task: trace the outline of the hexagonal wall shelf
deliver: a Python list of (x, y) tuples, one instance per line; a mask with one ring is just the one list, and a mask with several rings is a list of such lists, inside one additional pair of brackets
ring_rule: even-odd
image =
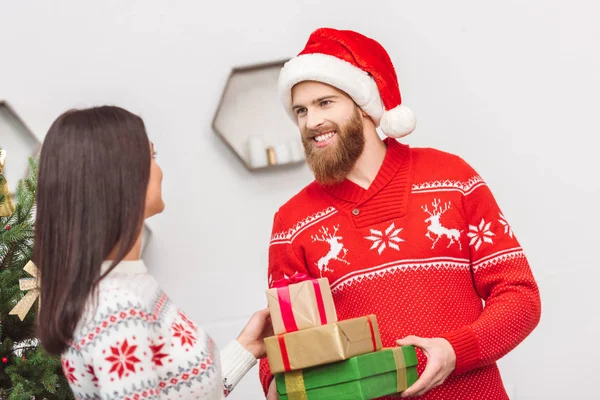
[(289, 119), (280, 102), (277, 89), (279, 72), (287, 60), (268, 63), (238, 67), (232, 70), (222, 95), (221, 101), (213, 119), (213, 129), (235, 153), (248, 169), (253, 170), (288, 164), (300, 164), (305, 161), (304, 152), (297, 126)]
[(6, 152), (6, 163), (3, 173), (7, 180), (11, 191), (13, 191), (18, 180), (22, 179), (27, 175), (28, 165), (28, 157), (36, 155), (41, 146), (41, 143), (9, 104), (5, 101), (0, 100), (0, 145)]
[[(41, 143), (18, 115), (8, 102), (0, 100), (0, 147), (6, 150), (7, 154), (6, 163), (3, 174), (8, 182), (10, 190), (14, 191), (16, 183), (21, 179), (26, 176), (28, 168), (28, 157), (36, 155), (39, 151), (41, 147)], [(151, 240), (152, 230), (145, 223), (142, 235), (142, 257)]]

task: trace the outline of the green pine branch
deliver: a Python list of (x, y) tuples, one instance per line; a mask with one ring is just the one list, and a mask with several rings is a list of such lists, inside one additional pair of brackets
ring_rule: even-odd
[[(34, 233), (34, 219), (38, 166), (38, 158), (29, 158), (29, 175), (17, 183), (14, 193), (15, 211), (10, 217), (0, 217), (0, 400), (56, 400), (73, 399), (73, 395), (63, 374), (60, 359), (47, 354), (35, 338), (35, 319), (37, 302), (22, 322), (17, 316), (8, 314), (25, 294), (20, 288), (19, 280), (23, 278), (32, 278), (23, 269), (32, 256)], [(9, 362), (3, 363), (2, 358), (6, 358)], [(0, 205), (3, 200), (4, 196), (0, 196)]]

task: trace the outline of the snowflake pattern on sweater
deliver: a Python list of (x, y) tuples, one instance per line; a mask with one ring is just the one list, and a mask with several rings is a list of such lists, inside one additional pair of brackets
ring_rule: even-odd
[[(337, 185), (322, 186), (314, 181), (278, 210), (275, 216), (269, 254), (269, 284), (299, 271), (310, 276), (328, 278), (339, 319), (348, 319), (370, 314), (376, 314), (384, 347), (395, 346), (395, 341), (408, 335), (445, 338), (452, 344), (457, 356), (456, 370), (443, 384), (420, 397), (425, 400), (465, 399), (474, 400), (506, 400), (507, 396), (495, 362), (519, 344), (536, 327), (540, 314), (539, 292), (523, 251), (485, 182), (465, 161), (454, 155), (431, 149), (413, 149), (392, 139), (386, 139), (387, 153), (376, 179), (366, 190), (347, 180)], [(260, 375), (265, 391), (272, 379), (267, 362), (262, 361)], [(419, 370), (421, 374), (428, 360), (419, 350)]]
[[(235, 340), (219, 353), (212, 339), (173, 304), (154, 279), (148, 273), (143, 261), (122, 261), (99, 285), (97, 306), (91, 299), (77, 327), (69, 348), (62, 356), (63, 370), (77, 399), (100, 399), (104, 400), (135, 399), (221, 399), (227, 396), (240, 379), (257, 361)], [(110, 263), (104, 262), (103, 271)]]

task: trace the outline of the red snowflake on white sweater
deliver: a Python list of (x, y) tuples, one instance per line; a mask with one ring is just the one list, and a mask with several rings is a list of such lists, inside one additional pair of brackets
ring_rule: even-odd
[(65, 376), (71, 384), (73, 384), (78, 380), (75, 376), (75, 369), (74, 367), (70, 365), (70, 361), (65, 359), (63, 359), (61, 363), (62, 363), (62, 365), (63, 371)]
[(92, 382), (98, 382), (98, 379), (95, 373), (94, 367), (91, 365), (87, 365), (87, 371), (92, 377)]
[(195, 345), (196, 338), (192, 332), (186, 329), (183, 324), (175, 323), (172, 326), (173, 332), (173, 336), (181, 338), (181, 345), (189, 344), (191, 346)]
[(109, 373), (116, 372), (120, 378), (128, 371), (135, 373), (135, 364), (142, 362), (134, 354), (137, 348), (137, 345), (129, 345), (126, 338), (120, 346), (110, 347), (112, 355), (106, 358), (106, 360), (112, 363)]
[(168, 356), (169, 355), (165, 353), (161, 353), (162, 348), (164, 347), (164, 342), (163, 344), (157, 345), (151, 345), (149, 346), (151, 351), (152, 351), (152, 359), (153, 363), (157, 366), (163, 366), (162, 359), (163, 358)]

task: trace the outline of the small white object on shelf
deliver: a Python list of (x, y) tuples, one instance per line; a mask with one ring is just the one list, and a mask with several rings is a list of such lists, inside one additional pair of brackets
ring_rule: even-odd
[(266, 148), (267, 147), (264, 140), (264, 137), (256, 135), (249, 137), (248, 146), (248, 163), (251, 168), (262, 168), (268, 166), (268, 162)]
[(288, 143), (285, 143), (285, 142), (274, 146), (275, 154), (277, 159), (277, 163), (280, 164), (286, 164), (292, 162), (292, 153)]

